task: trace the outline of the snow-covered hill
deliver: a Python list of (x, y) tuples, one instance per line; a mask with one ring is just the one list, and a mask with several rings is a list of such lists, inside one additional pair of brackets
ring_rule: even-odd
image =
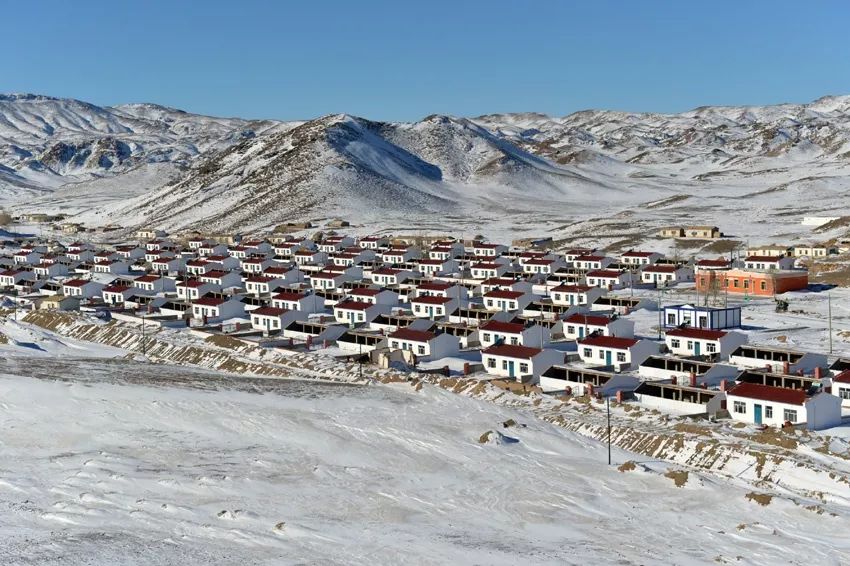
[[(150, 222), (170, 228), (199, 227), (246, 230), (269, 227), (286, 220), (338, 216), (370, 226), (395, 227), (414, 225), (423, 230), (468, 225), (483, 231), (494, 222), (515, 232), (532, 231), (566, 235), (558, 230), (590, 220), (594, 232), (606, 233), (594, 220), (615, 218), (621, 227), (607, 227), (630, 239), (668, 222), (719, 223), (744, 209), (756, 224), (779, 215), (795, 223), (802, 214), (837, 214), (846, 207), (850, 160), (850, 97), (824, 97), (810, 104), (757, 107), (704, 107), (676, 115), (646, 114), (588, 110), (557, 118), (535, 113), (489, 115), (471, 119), (434, 115), (414, 123), (377, 122), (346, 115), (331, 115), (304, 122), (253, 121), (205, 117), (146, 103), (103, 108), (79, 101), (31, 95), (7, 95), (0, 98), (0, 204), (18, 209), (73, 212), (80, 221), (94, 224), (112, 222), (130, 227)], [(807, 210), (796, 205), (800, 195), (806, 195)], [(122, 198), (102, 198), (111, 191)]]

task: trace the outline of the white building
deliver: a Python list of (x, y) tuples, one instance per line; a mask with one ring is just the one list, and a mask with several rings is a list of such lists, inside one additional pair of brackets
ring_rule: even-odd
[(500, 344), (530, 346), (542, 349), (550, 343), (550, 328), (538, 324), (526, 325), (520, 323), (504, 322), (497, 320), (489, 320), (479, 327), (479, 340), (483, 349), (495, 345)]
[(459, 337), (446, 333), (437, 333), (407, 328), (401, 328), (388, 335), (388, 348), (393, 349), (399, 349), (413, 352), (422, 361), (434, 360), (458, 355), (460, 345)]
[(741, 383), (727, 391), (727, 407), (732, 419), (750, 424), (782, 427), (785, 423), (798, 424), (804, 423), (809, 430), (818, 430), (835, 426), (841, 423), (841, 400), (838, 396), (825, 393), (807, 394), (803, 389), (792, 389), (749, 383)]
[(721, 359), (726, 359), (739, 346), (747, 343), (747, 336), (739, 332), (691, 328), (677, 328), (666, 331), (665, 342), (671, 353), (681, 356), (717, 356)]
[(604, 289), (597, 286), (581, 285), (560, 285), (551, 289), (550, 296), (553, 304), (561, 306), (578, 306), (591, 304), (599, 297), (604, 296)]
[(542, 373), (554, 365), (564, 362), (564, 352), (548, 349), (544, 349), (515, 345), (506, 345), (502, 344), (489, 347), (482, 351), (482, 360), (485, 370), (488, 374), (511, 379), (525, 383), (536, 383)]
[(596, 314), (575, 313), (563, 319), (563, 332), (566, 339), (571, 340), (582, 339), (595, 333), (596, 335), (629, 338), (634, 337), (634, 321), (621, 317), (612, 317)]
[(612, 366), (631, 370), (635, 369), (648, 357), (658, 352), (658, 344), (652, 341), (633, 338), (627, 338), (603, 336), (595, 336), (586, 338), (577, 342), (579, 355), (585, 364), (597, 366)]

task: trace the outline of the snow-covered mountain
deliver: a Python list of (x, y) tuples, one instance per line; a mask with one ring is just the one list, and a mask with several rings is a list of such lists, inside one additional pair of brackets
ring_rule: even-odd
[(85, 223), (113, 222), (129, 226), (152, 222), (170, 228), (197, 226), (244, 230), (272, 226), (284, 220), (340, 215), (358, 223), (405, 226), (413, 222), (422, 230), (441, 226), (440, 222), (479, 225), (508, 220), (514, 229), (552, 230), (597, 216), (630, 217), (629, 224), (672, 222), (686, 210), (692, 219), (711, 223), (739, 209), (742, 198), (756, 211), (787, 214), (794, 201), (804, 194), (814, 211), (832, 213), (845, 204), (850, 153), (850, 97), (826, 97), (809, 104), (756, 107), (705, 107), (673, 115), (584, 110), (559, 119), (536, 113), (488, 115), (470, 119), (434, 115), (414, 123), (377, 122), (346, 115), (331, 115), (303, 122), (254, 121), (206, 117), (146, 103), (102, 108), (85, 102), (32, 95), (0, 95), (0, 197), (6, 207), (72, 211)]

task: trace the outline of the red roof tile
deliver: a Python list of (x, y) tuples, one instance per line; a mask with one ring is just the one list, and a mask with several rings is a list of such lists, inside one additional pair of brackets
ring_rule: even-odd
[(718, 340), (727, 335), (727, 332), (723, 331), (705, 329), (689, 328), (682, 328), (680, 329), (672, 329), (667, 331), (666, 335), (686, 338), (690, 338), (706, 340)]
[(605, 316), (595, 315), (588, 315), (576, 313), (563, 320), (564, 322), (583, 325), (599, 326), (604, 327), (608, 325), (611, 321), (611, 319)]
[(525, 295), (527, 293), (521, 291), (499, 290), (492, 290), (484, 295), (485, 298), (508, 299), (517, 299)]
[(289, 311), (286, 309), (274, 307), (270, 307), (261, 307), (250, 311), (250, 314), (255, 314), (263, 316), (279, 316)]
[(437, 304), (442, 305), (451, 301), (455, 299), (450, 297), (436, 296), (429, 296), (421, 296), (411, 299), (411, 303), (433, 304)]
[(498, 332), (512, 334), (520, 334), (525, 330), (525, 326), (520, 323), (514, 323), (491, 320), (481, 326), (480, 329), (485, 331)]
[(416, 330), (406, 328), (402, 328), (388, 335), (391, 338), (410, 341), (421, 342), (427, 342), (434, 338), (437, 335), (432, 332)]
[(336, 309), (351, 310), (362, 311), (374, 306), (370, 303), (363, 302), (357, 301), (342, 301), (344, 302), (337, 303), (334, 308)]
[(740, 383), (727, 392), (727, 396), (736, 396), (759, 400), (796, 405), (801, 405), (805, 403), (806, 397), (806, 392), (801, 389), (791, 389), (751, 383)]
[(483, 354), (487, 354), (522, 359), (530, 359), (542, 352), (541, 349), (517, 345), (511, 345), (502, 344), (492, 346), (482, 351)]
[(605, 336), (598, 336), (594, 337), (589, 337), (579, 341), (580, 344), (587, 346), (593, 346), (624, 350), (628, 349), (638, 343), (637, 339), (619, 337)]

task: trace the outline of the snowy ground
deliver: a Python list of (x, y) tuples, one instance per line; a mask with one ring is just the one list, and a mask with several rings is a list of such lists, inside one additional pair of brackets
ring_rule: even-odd
[[(538, 563), (703, 564), (716, 559), (738, 564), (789, 563), (839, 564), (850, 560), (850, 543), (834, 535), (847, 518), (822, 516), (783, 500), (764, 508), (744, 497), (749, 488), (691, 475), (685, 487), (676, 488), (660, 463), (646, 462), (630, 473), (606, 466), (606, 447), (516, 411), (433, 388), (336, 386), (282, 381), (211, 379), (198, 372), (112, 360), (37, 361), (11, 358), (1, 363), (0, 465), (0, 561), (4, 564), (354, 564)], [(528, 426), (501, 430), (521, 442), (479, 444), (478, 436), (510, 418)], [(634, 457), (615, 450), (615, 464)]]

